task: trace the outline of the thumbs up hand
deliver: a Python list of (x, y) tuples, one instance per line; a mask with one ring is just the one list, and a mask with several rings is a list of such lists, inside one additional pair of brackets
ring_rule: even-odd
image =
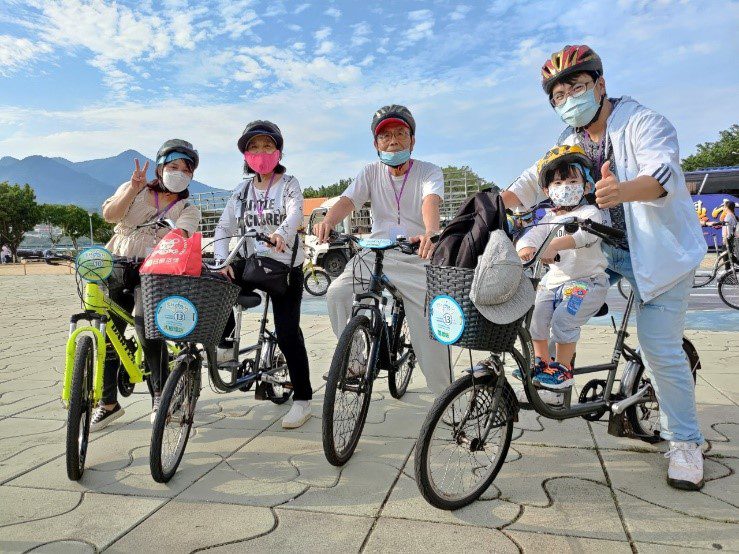
[(619, 183), (615, 175), (611, 172), (610, 165), (610, 161), (606, 161), (601, 168), (601, 179), (595, 183), (595, 196), (598, 207), (602, 209), (615, 207), (623, 202)]

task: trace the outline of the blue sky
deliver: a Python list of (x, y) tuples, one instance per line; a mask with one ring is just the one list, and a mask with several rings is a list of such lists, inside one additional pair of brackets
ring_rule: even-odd
[(676, 125), (684, 156), (694, 152), (696, 143), (716, 139), (719, 131), (739, 121), (739, 3), (730, 1), (646, 0), (590, 1), (405, 1), (265, 2), (245, 0), (92, 1), (66, 0), (0, 1), (0, 155), (22, 156), (41, 154), (79, 160), (110, 156), (132, 147), (152, 157), (163, 140), (174, 137), (190, 139), (202, 154), (197, 179), (215, 186), (232, 189), (240, 179), (241, 160), (235, 144), (245, 124), (252, 119), (272, 119), (285, 134), (284, 164), (306, 186), (320, 186), (354, 174), (375, 157), (368, 125), (372, 114), (381, 104), (403, 103), (412, 109), (418, 124), (415, 157), (441, 164), (468, 165), (483, 176), (504, 186), (546, 151), (562, 127), (539, 86), (539, 69), (549, 54), (565, 44), (589, 43), (604, 59), (607, 90), (612, 97), (627, 94), (666, 115)]

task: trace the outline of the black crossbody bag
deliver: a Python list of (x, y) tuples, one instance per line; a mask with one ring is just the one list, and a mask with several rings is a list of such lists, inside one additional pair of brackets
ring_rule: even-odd
[[(265, 256), (259, 256), (255, 253), (246, 258), (242, 278), (246, 289), (258, 289), (272, 296), (285, 295), (289, 286), (290, 273), (295, 261), (299, 244), (298, 236), (296, 233), (293, 245), (290, 266), (286, 264)], [(241, 196), (242, 210), (239, 220), (242, 231), (245, 231), (243, 208), (251, 182), (245, 186), (243, 195)]]

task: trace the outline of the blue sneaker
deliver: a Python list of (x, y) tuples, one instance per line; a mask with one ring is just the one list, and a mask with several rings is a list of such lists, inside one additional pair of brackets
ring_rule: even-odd
[[(537, 377), (548, 365), (540, 358), (536, 356), (535, 363), (533, 369), (533, 378)], [(520, 369), (516, 368), (512, 373), (513, 377), (523, 381), (523, 375)]]
[(574, 383), (574, 378), (572, 372), (564, 366), (557, 362), (552, 362), (535, 377), (533, 379), (534, 384), (548, 389), (557, 390), (565, 389), (571, 387)]

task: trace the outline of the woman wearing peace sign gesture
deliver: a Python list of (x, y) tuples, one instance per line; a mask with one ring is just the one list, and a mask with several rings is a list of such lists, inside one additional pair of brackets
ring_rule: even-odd
[[(142, 167), (138, 159), (134, 159), (134, 167), (130, 180), (119, 187), (115, 194), (104, 202), (102, 208), (103, 217), (109, 222), (116, 223), (113, 236), (106, 246), (114, 255), (132, 258), (139, 258), (143, 261), (169, 229), (137, 228), (158, 217), (166, 217), (174, 221), (176, 226), (189, 236), (197, 230), (200, 220), (200, 210), (188, 200), (189, 194), (188, 187), (199, 162), (198, 153), (188, 141), (173, 139), (164, 143), (157, 153), (154, 179), (148, 182), (147, 173), (149, 166), (148, 159)], [(147, 340), (144, 333), (139, 271), (119, 271), (115, 269), (108, 280), (109, 297), (127, 310), (133, 310), (137, 335), (142, 345), (147, 365), (151, 373), (151, 383), (154, 396), (153, 400), (152, 423), (158, 406), (159, 396), (167, 376), (167, 356), (164, 342), (159, 340)], [(102, 429), (123, 414), (124, 410), (117, 401), (117, 374), (119, 361), (114, 358), (106, 361), (103, 382), (103, 397), (92, 418), (91, 431)], [(124, 332), (126, 323), (113, 319), (120, 333)]]

